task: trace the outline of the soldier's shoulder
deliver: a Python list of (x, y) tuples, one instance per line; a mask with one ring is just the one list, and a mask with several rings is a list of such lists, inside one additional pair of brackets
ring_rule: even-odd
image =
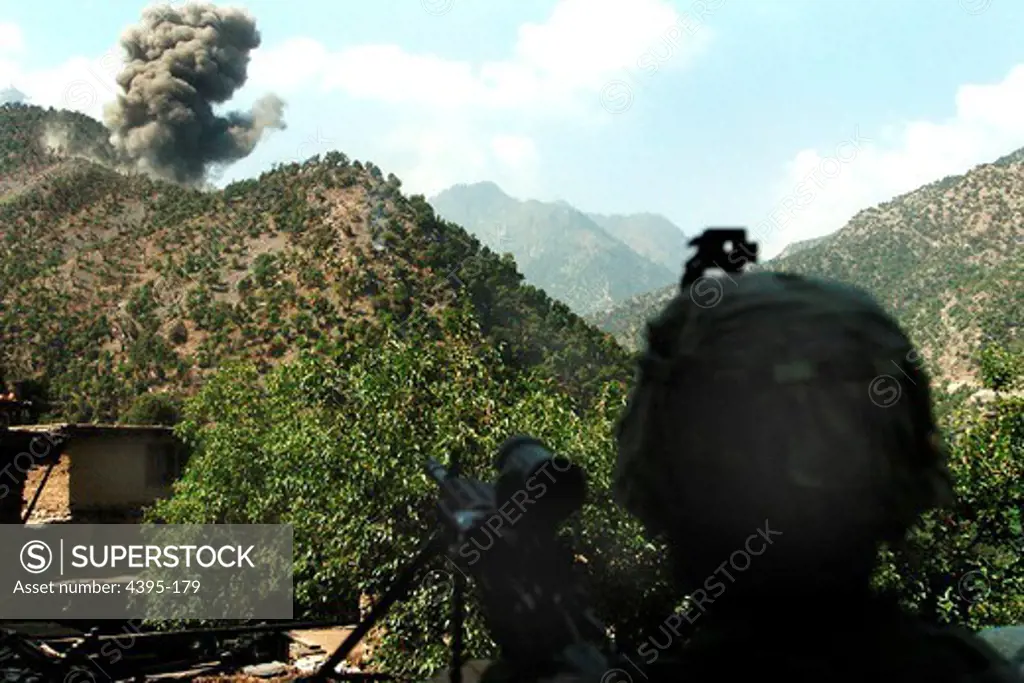
[(978, 632), (978, 636), (997, 651), (1001, 655), (1020, 668), (1024, 669), (1024, 625), (1015, 625), (1013, 626), (986, 628)]
[[(993, 682), (1019, 683), (1024, 682), (1024, 674), (1019, 657), (1021, 647), (1024, 647), (1024, 629), (1013, 634), (1004, 634), (1000, 637), (993, 638), (991, 633), (975, 633), (961, 627), (946, 625), (931, 625), (926, 627), (927, 636), (926, 645), (931, 651), (944, 653), (955, 659), (958, 666), (955, 667), (961, 681), (982, 683)], [(1018, 646), (1017, 651), (1010, 653), (1009, 649), (1013, 646), (1014, 640)]]

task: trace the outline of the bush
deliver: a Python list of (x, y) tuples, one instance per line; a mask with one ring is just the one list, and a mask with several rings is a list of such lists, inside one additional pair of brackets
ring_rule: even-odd
[(178, 345), (185, 343), (188, 339), (188, 333), (187, 328), (182, 321), (177, 321), (170, 330), (168, 335), (169, 339), (173, 344)]
[(986, 388), (997, 391), (1009, 389), (1011, 384), (1024, 372), (1024, 363), (1020, 354), (1013, 354), (1000, 346), (992, 345), (985, 345), (981, 351), (979, 364), (983, 383)]
[(181, 420), (181, 402), (174, 397), (163, 393), (147, 393), (139, 396), (122, 416), (119, 422), (123, 424), (138, 425), (155, 425), (174, 426)]
[[(957, 499), (952, 509), (929, 513), (911, 535), (906, 550), (898, 555), (889, 554), (879, 574), (880, 585), (896, 590), (907, 604), (940, 621), (956, 623), (973, 629), (1024, 623), (1024, 529), (1021, 522), (1024, 509), (1024, 398), (1008, 394), (980, 407), (968, 403), (951, 412), (943, 424), (950, 452), (950, 469), (956, 484)], [(1018, 367), (1016, 376), (1006, 376), (1008, 385), (1020, 381), (1021, 356), (1002, 355), (1007, 367)]]

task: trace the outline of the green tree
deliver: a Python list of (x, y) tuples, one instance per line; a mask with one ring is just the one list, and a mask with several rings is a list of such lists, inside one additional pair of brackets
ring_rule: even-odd
[(982, 349), (979, 355), (979, 365), (983, 383), (989, 389), (997, 391), (1010, 388), (1020, 377), (1024, 370), (1023, 355), (1013, 353), (1000, 345), (986, 344)]
[[(950, 469), (956, 483), (956, 501), (952, 509), (929, 513), (911, 535), (906, 548), (898, 554), (888, 553), (879, 575), (881, 585), (899, 592), (905, 603), (941, 620), (976, 628), (1024, 623), (1024, 532), (1022, 516), (1024, 509), (1024, 397), (1013, 394), (997, 394), (992, 400), (979, 404), (967, 402), (946, 417), (943, 426), (948, 438)], [(1003, 367), (1016, 367), (1018, 375), (1005, 377), (1009, 386), (1020, 382), (1021, 355), (1002, 354)]]
[[(643, 541), (639, 528), (613, 505), (608, 493), (613, 462), (612, 421), (622, 407), (623, 396), (613, 383), (603, 391), (594, 410), (582, 418), (552, 381), (510, 372), (467, 315), (451, 315), (443, 339), (416, 333), (403, 340), (389, 333), (353, 335), (333, 349), (280, 365), (263, 378), (252, 364), (225, 365), (187, 405), (178, 433), (194, 448), (189, 467), (171, 498), (156, 505), (150, 517), (174, 523), (286, 523), (294, 526), (296, 613), (311, 617), (353, 607), (359, 595), (381, 596), (433, 526), (436, 489), (422, 473), (427, 455), (447, 463), (452, 453), (459, 453), (467, 474), (489, 481), (494, 477), (492, 458), (502, 440), (515, 433), (531, 433), (575, 460), (590, 474), (591, 498), (583, 514), (572, 526), (579, 553), (591, 560), (601, 555), (622, 558), (618, 564), (602, 565), (589, 576), (602, 613), (623, 617), (636, 611), (641, 594), (622, 591), (657, 564), (657, 548)], [(442, 562), (427, 572), (432, 578), (394, 611), (386, 626), (377, 661), (390, 671), (421, 677), (445, 664), (445, 635), (451, 567)], [(475, 607), (468, 615), (468, 650), (477, 657), (494, 654)]]

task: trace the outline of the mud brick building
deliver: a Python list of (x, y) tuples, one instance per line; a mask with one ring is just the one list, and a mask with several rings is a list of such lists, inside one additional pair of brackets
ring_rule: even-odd
[(30, 522), (132, 522), (138, 519), (143, 508), (170, 494), (172, 484), (182, 473), (186, 458), (185, 449), (168, 426), (77, 424), (12, 425), (0, 421), (0, 523), (22, 523), (23, 514), (31, 510)]

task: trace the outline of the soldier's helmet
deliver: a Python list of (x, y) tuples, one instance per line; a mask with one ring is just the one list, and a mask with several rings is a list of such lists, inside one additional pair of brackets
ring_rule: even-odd
[(860, 546), (862, 550), (902, 538), (923, 511), (951, 502), (952, 490), (932, 411), (928, 378), (913, 345), (897, 323), (864, 291), (832, 282), (782, 273), (750, 272), (715, 280), (699, 279), (689, 291), (681, 291), (649, 325), (638, 377), (617, 429), (618, 455), (614, 485), (616, 498), (652, 532), (697, 553), (725, 553), (766, 522), (781, 533), (792, 564), (831, 553), (839, 564), (848, 560), (841, 549)]

